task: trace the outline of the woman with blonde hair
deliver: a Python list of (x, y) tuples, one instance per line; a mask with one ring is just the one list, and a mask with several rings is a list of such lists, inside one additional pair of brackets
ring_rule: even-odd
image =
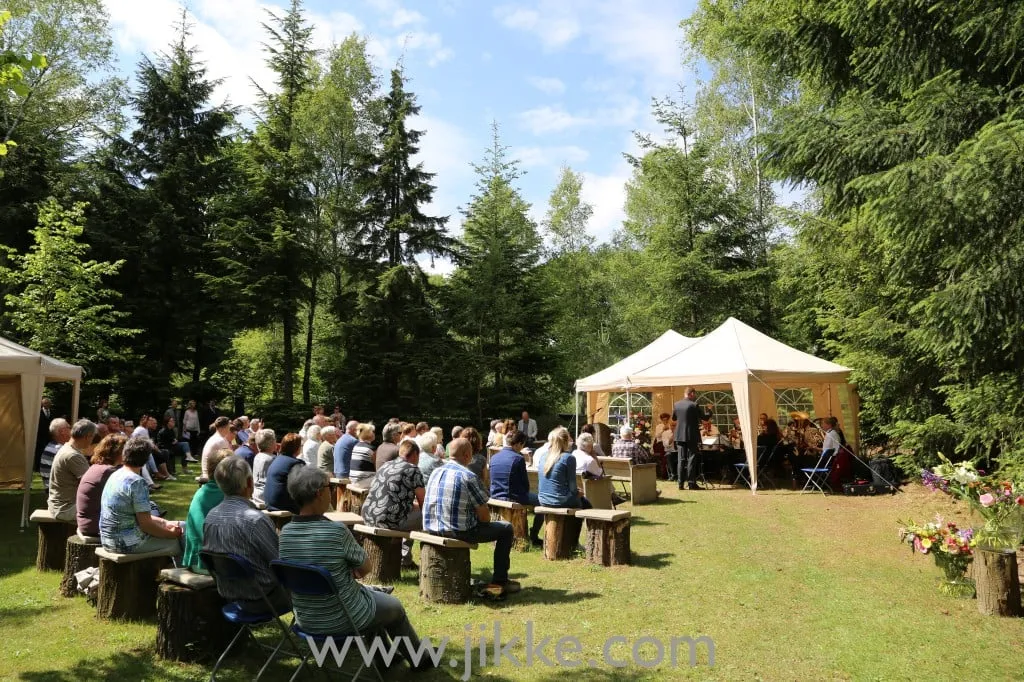
[(571, 440), (568, 430), (563, 427), (558, 427), (549, 434), (547, 451), (537, 459), (538, 475), (538, 499), (542, 506), (558, 508), (589, 509), (593, 506), (578, 488), (576, 478), (576, 459), (570, 450)]
[(357, 443), (353, 446), (350, 467), (349, 479), (354, 482), (372, 478), (375, 474), (375, 451), (372, 445), (375, 435), (375, 425), (368, 423), (360, 423), (356, 430)]

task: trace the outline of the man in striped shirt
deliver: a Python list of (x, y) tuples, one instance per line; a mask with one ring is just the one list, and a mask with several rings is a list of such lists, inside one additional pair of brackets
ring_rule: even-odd
[(502, 592), (519, 592), (520, 584), (508, 579), (513, 533), (512, 525), (504, 521), (491, 521), (487, 502), (489, 497), (476, 475), (466, 467), (473, 460), (473, 447), (467, 439), (457, 438), (450, 443), (451, 459), (432, 473), (426, 488), (423, 510), (424, 518), (423, 525), (426, 532), (453, 538), (471, 543), (495, 542), (494, 557), (494, 569), (490, 587), (498, 588)]

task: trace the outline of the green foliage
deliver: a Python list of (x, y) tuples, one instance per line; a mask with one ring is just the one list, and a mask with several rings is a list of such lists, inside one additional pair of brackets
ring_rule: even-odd
[[(17, 257), (22, 261), (17, 269), (6, 267), (0, 272), (4, 283), (16, 289), (18, 293), (6, 295), (7, 317), (21, 343), (37, 351), (88, 368), (99, 362), (131, 360), (124, 343), (139, 331), (123, 327), (121, 321), (127, 316), (114, 308), (120, 294), (104, 285), (104, 279), (115, 275), (123, 262), (111, 263), (84, 259), (90, 247), (82, 241), (85, 203), (65, 208), (52, 198), (40, 207), (38, 225), (31, 233), (34, 243), (28, 253)], [(9, 261), (17, 255), (12, 250), (6, 249)]]

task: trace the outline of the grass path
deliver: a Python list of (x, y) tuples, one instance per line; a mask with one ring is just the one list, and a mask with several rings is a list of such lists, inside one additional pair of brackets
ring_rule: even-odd
[[(895, 537), (899, 518), (928, 519), (937, 512), (962, 520), (947, 500), (914, 487), (907, 494), (884, 498), (827, 497), (775, 491), (753, 496), (739, 489), (681, 493), (667, 487), (659, 504), (636, 508), (631, 537), (636, 564), (628, 568), (598, 569), (581, 560), (545, 563), (537, 552), (512, 555), (512, 573), (525, 590), (503, 602), (437, 607), (420, 602), (414, 576), (408, 573), (396, 590), (421, 635), (452, 638), (459, 666), (417, 677), (426, 680), (457, 679), (463, 672), (462, 642), (468, 625), (475, 638), (484, 625), (488, 636), (499, 621), (503, 640), (525, 636), (529, 622), (537, 638), (575, 635), (584, 645), (580, 659), (602, 660), (602, 643), (610, 637), (659, 637), (667, 644), (674, 637), (707, 635), (716, 643), (715, 665), (711, 668), (702, 647), (698, 668), (555, 668), (473, 667), (474, 679), (608, 681), (650, 679), (779, 680), (907, 680), (1020, 679), (1024, 677), (1023, 622), (979, 616), (974, 601), (943, 598), (934, 588), (939, 572), (928, 557), (915, 556)], [(60, 575), (34, 572), (35, 536), (16, 531), (21, 496), (0, 492), (0, 518), (7, 519), (0, 558), (0, 679), (64, 682), (87, 680), (200, 680), (208, 677), (208, 667), (157, 662), (153, 655), (154, 624), (103, 624), (82, 599), (65, 600), (56, 593)], [(173, 518), (183, 518), (194, 486), (180, 481), (169, 485), (157, 498)], [(236, 659), (225, 672), (224, 680), (252, 679), (257, 666), (246, 668)], [(487, 575), (492, 560), (488, 545), (473, 554), (474, 571)], [(292, 668), (282, 663), (263, 679), (288, 680)], [(617, 645), (612, 651), (616, 658), (629, 658), (629, 645)], [(638, 649), (645, 659), (655, 655), (653, 644)], [(405, 667), (390, 674), (392, 680), (405, 678)], [(518, 646), (513, 655), (525, 660), (526, 647)], [(685, 647), (679, 650), (684, 664), (689, 653)], [(545, 653), (554, 659), (554, 644)]]

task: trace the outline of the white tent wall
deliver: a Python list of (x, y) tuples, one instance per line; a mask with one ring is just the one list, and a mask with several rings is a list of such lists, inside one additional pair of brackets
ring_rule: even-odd
[(757, 412), (752, 402), (751, 382), (757, 381), (748, 375), (734, 379), (731, 384), (741, 428), (744, 448), (751, 477), (751, 491), (756, 493), (757, 481), (756, 435), (754, 416)]
[(23, 498), (22, 516), (21, 523), (22, 528), (27, 527), (30, 510), (30, 495), (32, 482), (33, 466), (40, 412), (39, 407), (42, 397), (45, 379), (42, 375), (21, 374), (21, 408), (23, 415), (25, 451), (25, 490)]

